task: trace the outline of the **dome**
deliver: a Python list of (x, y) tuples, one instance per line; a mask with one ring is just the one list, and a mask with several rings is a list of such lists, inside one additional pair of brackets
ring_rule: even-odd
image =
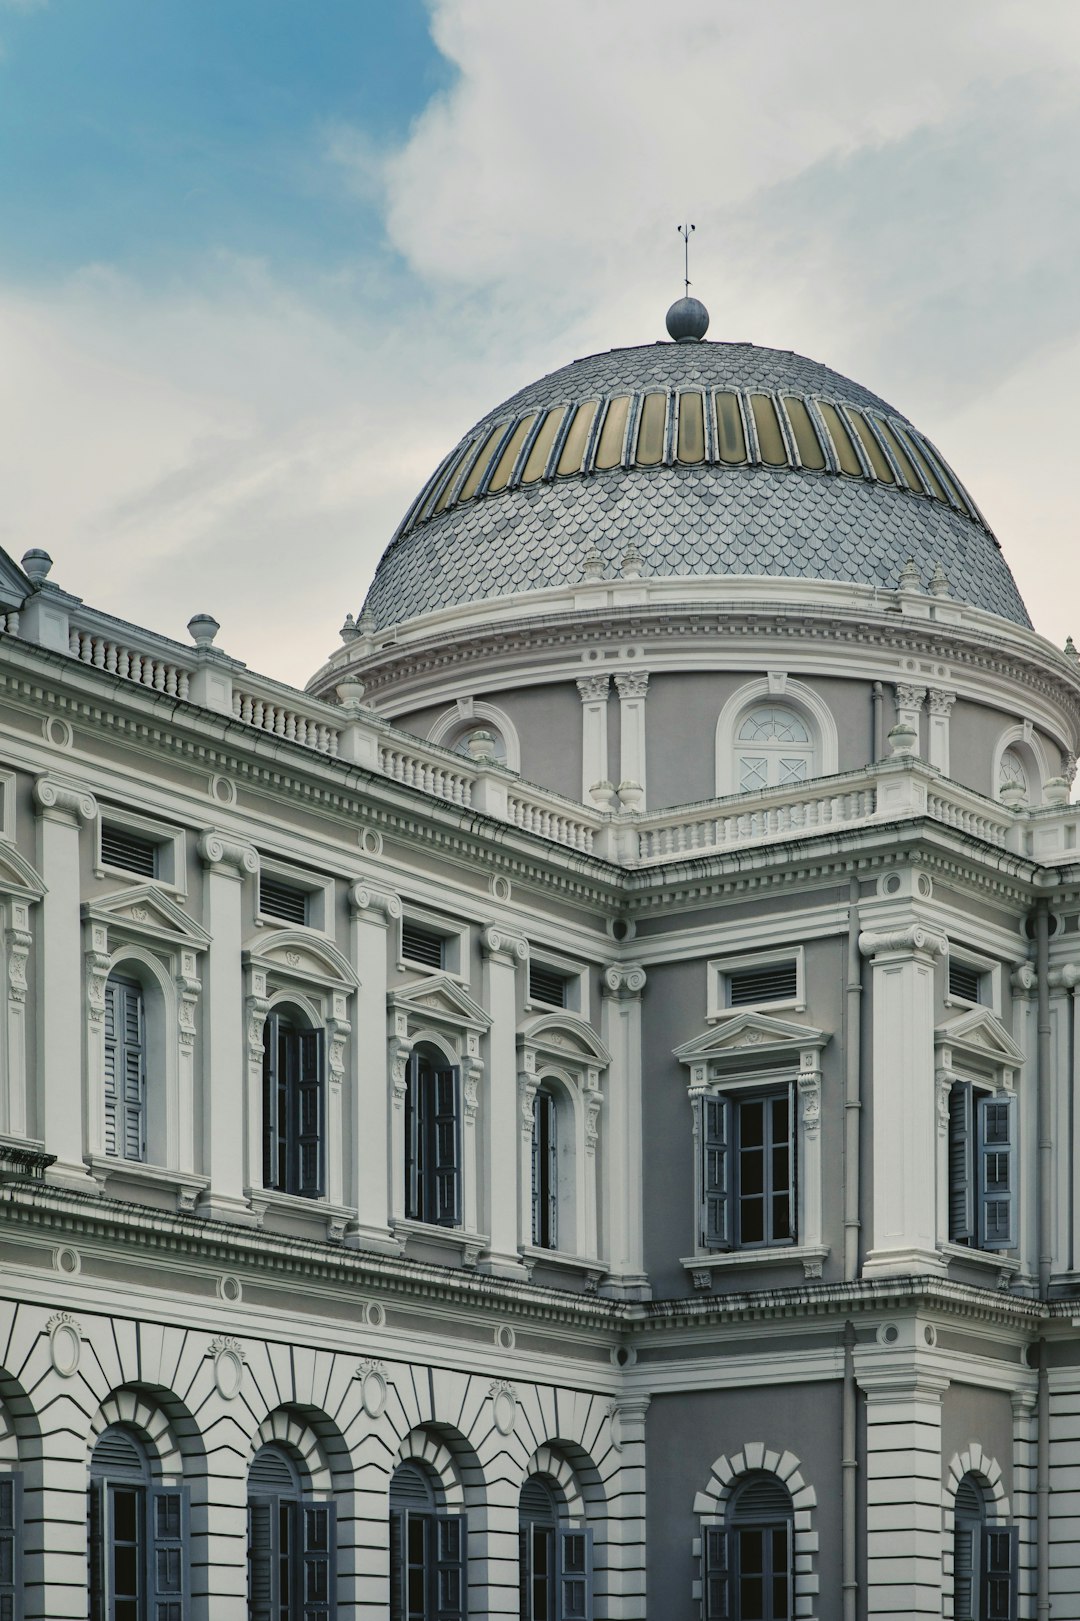
[(626, 551), (637, 550), (642, 576), (769, 575), (893, 588), (910, 558), (924, 587), (943, 569), (952, 596), (1025, 627), (1031, 623), (998, 543), (968, 493), (931, 442), (894, 408), (856, 383), (806, 357), (747, 344), (699, 341), (615, 350), (581, 359), (535, 382), (485, 416), (452, 451), (421, 490), (380, 562), (365, 606), (379, 626), (394, 624), (443, 608), (558, 586), (580, 579), (585, 556), (596, 549), (607, 575), (616, 576)]

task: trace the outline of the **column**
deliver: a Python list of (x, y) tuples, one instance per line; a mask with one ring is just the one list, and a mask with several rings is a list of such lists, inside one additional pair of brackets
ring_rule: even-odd
[(41, 916), (40, 994), (38, 1004), (39, 1071), (41, 1079), (35, 1130), (57, 1162), (48, 1171), (49, 1179), (85, 1189), (94, 1185), (86, 1168), (87, 1130), (83, 1049), (84, 1009), (80, 915), (80, 829), (97, 818), (97, 802), (88, 791), (45, 774), (35, 780), (34, 797), (39, 819), (39, 868), (45, 888)]
[(950, 773), (950, 721), (951, 711), (956, 699), (955, 692), (932, 687), (929, 691), (929, 710), (927, 759), (930, 765), (936, 767), (947, 777)]
[(603, 1161), (604, 1225), (600, 1248), (609, 1266), (608, 1286), (631, 1298), (644, 1298), (650, 1293), (644, 1269), (641, 1008), (646, 976), (640, 963), (610, 964), (604, 971), (602, 983), (602, 1038), (612, 1057), (607, 1080)]
[(921, 718), (927, 694), (927, 687), (899, 681), (894, 687), (897, 723), (905, 723), (911, 726), (919, 739), (914, 753), (921, 755), (923, 751), (923, 740), (921, 728)]
[(629, 785), (641, 789), (640, 801), (634, 808), (644, 810), (647, 804), (646, 783), (645, 703), (650, 673), (642, 669), (628, 672), (617, 673), (614, 678), (619, 697), (620, 709), (620, 786)]
[[(351, 962), (358, 975), (353, 1038), (347, 1072), (351, 1104), (352, 1155), (353, 1163), (352, 1200), (357, 1212), (356, 1222), (347, 1232), (346, 1241), (356, 1247), (398, 1251), (401, 1247), (392, 1238), (389, 1227), (392, 1176), (390, 1102), (391, 1079), (385, 1040), (388, 980), (388, 929), (401, 915), (400, 898), (365, 881), (355, 884), (349, 892), (351, 918)], [(403, 1185), (403, 1169), (396, 1180)]]
[(601, 1557), (598, 1549), (596, 1586), (597, 1598), (607, 1592), (610, 1616), (631, 1618), (645, 1615), (646, 1511), (646, 1418), (650, 1397), (646, 1394), (618, 1398), (609, 1408), (612, 1444), (620, 1456), (617, 1483), (609, 1482), (610, 1501), (606, 1527), (608, 1540)]
[(493, 924), (482, 930), (481, 945), (484, 961), (484, 1003), (491, 1020), (488, 1036), (487, 1098), (482, 1118), (484, 1128), (483, 1161), (486, 1175), (488, 1251), (485, 1266), (497, 1275), (525, 1277), (518, 1246), (531, 1240), (529, 1234), (520, 1232), (518, 1186), (520, 1145), (517, 1062), (517, 966), (527, 963), (528, 949), (524, 940)]
[[(861, 1354), (858, 1381), (866, 1396), (866, 1489), (867, 1617), (941, 1615), (942, 1556), (942, 1507), (941, 1407), (948, 1380), (913, 1366), (875, 1370), (864, 1367), (871, 1357), (883, 1355), (880, 1347), (867, 1347)], [(904, 1339), (918, 1326), (913, 1318), (901, 1328)], [(911, 1350), (894, 1355), (911, 1357)]]
[[(265, 974), (253, 973), (246, 1006), (242, 973), (243, 887), (244, 877), (257, 875), (260, 861), (254, 848), (221, 832), (207, 831), (197, 843), (205, 869), (204, 924), (211, 936), (207, 965), (202, 1077), (203, 1169), (211, 1184), (199, 1203), (200, 1213), (211, 1217), (252, 1223), (256, 1219), (248, 1203), (247, 1188), (261, 1185), (262, 1078), (261, 1073), (262, 1031), (267, 1009)], [(245, 1026), (255, 1026), (246, 1033), (254, 1038), (245, 1042)]]
[(948, 948), (946, 939), (920, 924), (906, 923), (888, 932), (860, 934), (860, 952), (872, 960), (872, 1080), (873, 1205), (871, 1215), (871, 1245), (862, 1269), (865, 1276), (942, 1272), (944, 1265), (939, 1252), (936, 1225), (937, 1193), (937, 1151), (934, 1031), (934, 959)]
[(27, 965), (33, 937), (30, 928), (30, 900), (11, 898), (6, 907), (5, 953), (7, 986), (4, 1028), (6, 1061), (5, 1072), (0, 1078), (0, 1134), (19, 1138), (29, 1136), (27, 1056)]
[(607, 719), (610, 676), (607, 672), (578, 679), (577, 684), (583, 708), (582, 761), (582, 801), (588, 805), (592, 805), (591, 790), (597, 783), (609, 781)]
[(1011, 1502), (1012, 1518), (1019, 1528), (1019, 1590), (1021, 1615), (1034, 1614), (1036, 1582), (1037, 1458), (1037, 1439), (1036, 1416), (1037, 1391), (1033, 1383), (1031, 1388), (1011, 1391), (1013, 1422), (1013, 1481)]

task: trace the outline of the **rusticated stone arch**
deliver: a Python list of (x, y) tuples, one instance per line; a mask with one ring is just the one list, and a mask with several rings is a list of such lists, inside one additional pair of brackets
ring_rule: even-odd
[(731, 1456), (721, 1455), (713, 1462), (709, 1483), (695, 1498), (693, 1511), (703, 1525), (718, 1525), (726, 1522), (728, 1501), (744, 1475), (761, 1471), (774, 1475), (782, 1482), (791, 1498), (794, 1514), (793, 1535), (795, 1612), (806, 1621), (814, 1621), (818, 1614), (818, 1579), (816, 1570), (818, 1537), (814, 1523), (814, 1511), (817, 1506), (816, 1491), (804, 1478), (800, 1461), (792, 1452), (772, 1450), (763, 1442), (749, 1442)]
[(282, 1407), (268, 1414), (259, 1425), (253, 1438), (251, 1458), (265, 1445), (279, 1445), (295, 1458), (312, 1494), (318, 1496), (332, 1496), (335, 1487), (334, 1470), (325, 1442), (302, 1414), (294, 1409)]

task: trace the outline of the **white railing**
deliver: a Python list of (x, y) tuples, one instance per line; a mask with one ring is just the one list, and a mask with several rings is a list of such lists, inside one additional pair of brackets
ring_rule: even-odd
[(236, 718), (256, 728), (331, 756), (337, 756), (340, 728), (331, 726), (317, 716), (262, 698), (255, 694), (234, 689), (232, 697), (233, 712)]
[(876, 786), (872, 783), (838, 791), (803, 793), (796, 798), (789, 790), (782, 791), (782, 798), (775, 790), (737, 807), (730, 801), (724, 802), (713, 812), (703, 817), (697, 805), (689, 817), (686, 810), (663, 813), (663, 820), (655, 816), (643, 819), (638, 829), (639, 862), (660, 861), (842, 825), (865, 821), (877, 814)]
[(592, 853), (596, 829), (581, 817), (561, 808), (557, 808), (541, 794), (527, 794), (516, 788), (507, 794), (507, 817), (516, 826), (527, 832), (584, 853)]
[(967, 795), (932, 790), (927, 797), (927, 810), (931, 818), (964, 833), (1003, 848), (1009, 831), (1015, 824), (1014, 814), (996, 809), (989, 804), (972, 804)]
[(81, 662), (169, 696), (186, 699), (189, 691), (189, 675), (187, 670), (174, 663), (137, 650), (92, 632), (71, 629), (68, 650)]
[(434, 748), (428, 754), (421, 742), (415, 747), (410, 747), (395, 739), (394, 744), (381, 747), (379, 753), (381, 770), (391, 779), (439, 798), (464, 807), (470, 807), (472, 800), (472, 775), (448, 764)]

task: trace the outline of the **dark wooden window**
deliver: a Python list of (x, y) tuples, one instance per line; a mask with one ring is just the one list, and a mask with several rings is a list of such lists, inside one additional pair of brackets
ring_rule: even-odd
[(406, 1103), (406, 1216), (410, 1219), (443, 1226), (457, 1226), (461, 1219), (461, 1127), (460, 1082), (458, 1069), (445, 1066), (422, 1051), (411, 1054), (407, 1078)]
[(533, 1102), (532, 1177), (532, 1243), (539, 1247), (554, 1249), (558, 1248), (558, 1113), (555, 1096), (543, 1087), (536, 1092)]
[(978, 1004), (981, 1000), (983, 974), (978, 968), (950, 957), (948, 969), (949, 996)]
[(441, 969), (445, 967), (447, 937), (407, 918), (402, 921), (402, 957), (430, 968)]
[(103, 822), (101, 828), (101, 857), (104, 865), (123, 869), (144, 877), (152, 878), (157, 876), (160, 842), (134, 832), (125, 827)]
[(703, 1527), (703, 1575), (704, 1621), (790, 1621), (794, 1615), (793, 1572), (793, 1508), (788, 1490), (777, 1477), (764, 1473), (749, 1475), (733, 1494), (725, 1525)]
[(143, 993), (139, 983), (114, 975), (107, 980), (105, 994), (105, 1055), (104, 1138), (106, 1154), (140, 1162), (147, 1159), (146, 1118), (146, 1025)]
[(797, 1240), (796, 1180), (796, 1148), (793, 1088), (789, 1085), (759, 1093), (704, 1097), (698, 1105), (701, 1160), (701, 1243), (708, 1249), (789, 1245)]
[(260, 875), (259, 894), (259, 910), (263, 914), (285, 922), (302, 925), (308, 923), (310, 891), (264, 873)]
[(952, 1242), (990, 1251), (1015, 1248), (1015, 1096), (988, 1092), (959, 1080), (951, 1086), (949, 1105), (949, 1235)]
[(530, 961), (529, 970), (529, 997), (531, 1001), (564, 1008), (568, 1005), (568, 992), (570, 977), (557, 970), (536, 962)]
[(970, 1474), (964, 1476), (957, 1490), (955, 1501), (954, 1552), (954, 1589), (953, 1608), (956, 1621), (1016, 1621), (1018, 1602), (1018, 1527), (986, 1523), (985, 1498), (976, 1478)]
[(286, 1457), (274, 1446), (265, 1446), (257, 1453), (248, 1474), (248, 1621), (333, 1621), (336, 1614), (336, 1504), (307, 1499)]
[(23, 1586), (22, 1565), (22, 1478), (20, 1473), (0, 1473), (0, 1621), (17, 1621), (21, 1614), (21, 1602)]
[(119, 1426), (110, 1426), (100, 1437), (91, 1459), (88, 1550), (91, 1621), (184, 1621), (189, 1613), (189, 1543), (187, 1495), (183, 1489), (157, 1486), (152, 1482), (145, 1454), (134, 1436)]
[(321, 1198), (325, 1188), (325, 1036), (323, 1030), (298, 1028), (281, 1015), (270, 1013), (264, 1029), (264, 1187), (307, 1198)]
[(466, 1547), (467, 1531), (465, 1516), (442, 1513), (437, 1505), (434, 1487), (422, 1469), (414, 1464), (404, 1464), (395, 1473), (390, 1488), (390, 1566), (391, 1584), (390, 1621), (464, 1621), (467, 1611)]
[(728, 1005), (734, 1007), (780, 1001), (795, 1001), (797, 994), (797, 963), (795, 958), (732, 969), (727, 975)]
[(592, 1543), (590, 1529), (560, 1527), (550, 1489), (541, 1478), (531, 1476), (521, 1491), (519, 1511), (519, 1545), (520, 1621), (593, 1621)]

